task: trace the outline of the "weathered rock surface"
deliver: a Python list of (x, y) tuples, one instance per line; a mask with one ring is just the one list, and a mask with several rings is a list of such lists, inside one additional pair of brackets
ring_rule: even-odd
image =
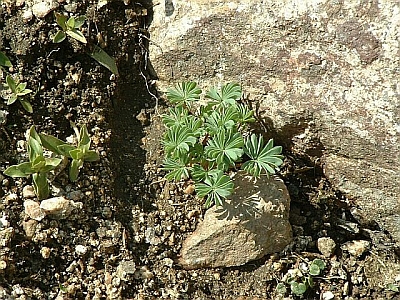
[(36, 18), (43, 18), (50, 12), (58, 7), (58, 3), (55, 1), (49, 0), (45, 0), (47, 1), (35, 1), (35, 2), (32, 7), (32, 11)]
[(351, 241), (347, 242), (341, 246), (342, 250), (348, 251), (350, 254), (355, 256), (358, 257), (365, 253), (370, 247), (370, 242), (365, 240), (353, 240), (355, 241)]
[(33, 186), (29, 185), (25, 185), (22, 192), (23, 198), (27, 199), (25, 198), (35, 198), (36, 196)]
[(61, 197), (55, 197), (43, 200), (39, 203), (33, 200), (28, 199), (24, 201), (25, 213), (32, 219), (37, 221), (41, 221), (44, 217), (48, 216), (55, 219), (64, 219), (70, 216), (73, 211), (77, 209), (81, 209), (83, 204), (80, 202), (75, 202), (64, 197), (60, 196)]
[(317, 245), (318, 249), (321, 253), (323, 255), (326, 257), (329, 257), (333, 255), (336, 247), (336, 244), (334, 240), (328, 237), (322, 237), (317, 240)]
[(78, 209), (82, 208), (82, 203), (78, 202), (75, 203), (74, 201), (67, 199), (63, 197), (54, 197), (41, 201), (40, 205), (40, 209), (47, 215), (57, 219), (64, 219), (68, 217), (72, 212), (74, 209)]
[(208, 1), (198, 0), (194, 1), (174, 1), (167, 7), (160, 5), (154, 7), (154, 17), (150, 28), (151, 40), (150, 56), (153, 68), (159, 79), (158, 84), (160, 90), (164, 90), (173, 83), (185, 80), (196, 80), (203, 88), (233, 81), (241, 83), (250, 100), (260, 104), (260, 111), (276, 139), (295, 152), (308, 155), (323, 162), (325, 172), (331, 183), (358, 207), (363, 218), (375, 221), (400, 243), (400, 89), (399, 85), (400, 71), (400, 20), (399, 16), (400, 6), (398, 1), (339, 1), (317, 0), (294, 1), (212, 0)]
[(237, 174), (234, 180), (236, 188), (231, 201), (222, 208), (211, 207), (205, 214), (203, 222), (199, 224), (195, 232), (184, 241), (180, 255), (179, 263), (185, 268), (189, 269), (201, 267), (221, 267), (239, 266), (251, 261), (262, 257), (267, 254), (281, 251), (292, 239), (292, 233), (289, 221), (290, 198), (285, 185), (280, 179), (274, 177), (268, 178), (263, 176), (255, 184), (250, 178), (246, 178), (241, 174)]
[(33, 200), (32, 200), (29, 199), (24, 201), (24, 205), (25, 213), (32, 219), (37, 221), (41, 221), (46, 215), (41, 209), (39, 203)]

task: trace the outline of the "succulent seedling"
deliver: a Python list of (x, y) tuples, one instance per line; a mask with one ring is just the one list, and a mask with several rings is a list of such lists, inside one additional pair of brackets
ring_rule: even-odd
[(6, 86), (6, 92), (3, 96), (4, 99), (7, 100), (7, 105), (11, 105), (12, 104), (17, 100), (19, 100), (23, 107), (27, 112), (32, 113), (33, 109), (30, 102), (23, 97), (33, 92), (32, 91), (31, 89), (26, 88), (27, 84), (28, 83), (20, 83), (14, 79), (11, 75), (7, 75), (6, 78), (6, 83), (5, 88)]
[(40, 134), (41, 139), (44, 147), (55, 153), (72, 159), (71, 164), (69, 170), (69, 177), (71, 181), (76, 181), (78, 177), (80, 168), (83, 166), (84, 161), (88, 161), (91, 162), (99, 160), (99, 155), (94, 150), (90, 150), (90, 146), (91, 142), (87, 129), (86, 124), (81, 126), (79, 131), (75, 124), (71, 122), (73, 128), (78, 142), (77, 146), (66, 143), (59, 139), (55, 137), (48, 135), (44, 134)]
[(32, 175), (33, 184), (34, 188), (36, 194), (39, 199), (46, 199), (49, 195), (49, 186), (47, 178), (49, 172), (57, 167), (61, 163), (62, 159), (58, 158), (52, 158), (44, 157), (43, 150), (40, 138), (35, 129), (33, 125), (30, 129), (27, 142), (27, 149), (29, 157), (29, 162), (25, 162), (20, 164), (11, 166), (4, 171), (4, 174), (11, 177), (27, 177)]
[(71, 17), (69, 18), (63, 14), (58, 13), (54, 12), (57, 24), (62, 28), (54, 36), (52, 40), (55, 43), (60, 43), (65, 40), (67, 35), (73, 38), (82, 43), (86, 44), (87, 42), (86, 38), (80, 30), (85, 21), (86, 17), (85, 16)]

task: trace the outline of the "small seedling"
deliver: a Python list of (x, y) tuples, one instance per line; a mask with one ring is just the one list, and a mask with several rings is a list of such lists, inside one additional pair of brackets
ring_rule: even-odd
[(320, 259), (315, 259), (310, 263), (306, 264), (302, 264), (302, 268), (290, 269), (287, 274), (283, 277), (282, 281), (277, 284), (276, 290), (279, 294), (284, 295), (287, 293), (287, 285), (289, 285), (291, 293), (297, 296), (301, 296), (305, 294), (308, 289), (314, 287), (314, 277), (320, 275), (322, 271), (327, 267), (324, 261)]
[(39, 199), (46, 199), (49, 195), (49, 186), (47, 178), (48, 173), (53, 170), (61, 163), (62, 159), (58, 158), (50, 158), (44, 157), (40, 138), (35, 129), (33, 125), (30, 129), (27, 144), (27, 149), (29, 156), (29, 162), (25, 162), (20, 164), (11, 166), (4, 171), (4, 174), (11, 177), (27, 177), (32, 174), (33, 185), (36, 194)]
[(58, 31), (53, 38), (53, 43), (60, 43), (65, 40), (67, 34), (68, 35), (73, 38), (82, 43), (86, 44), (87, 41), (83, 34), (80, 30), (85, 21), (85, 16), (72, 17), (68, 18), (68, 17), (60, 13), (54, 12), (57, 24), (62, 28)]
[(272, 138), (266, 145), (262, 136), (251, 134), (248, 124), (255, 121), (253, 111), (238, 102), (242, 94), (239, 84), (231, 83), (223, 86), (221, 90), (213, 89), (206, 93), (205, 98), (209, 100), (207, 104), (200, 106), (196, 111), (193, 107), (200, 99), (201, 91), (195, 82), (184, 82), (173, 88), (167, 90), (167, 98), (175, 107), (170, 108), (168, 114), (162, 115), (163, 122), (167, 130), (162, 141), (165, 153), (164, 170), (168, 171), (166, 179), (178, 181), (182, 179), (192, 178), (195, 183), (195, 189), (199, 198), (208, 197), (205, 204), (207, 208), (213, 204), (220, 205), (231, 195), (234, 189), (234, 184), (230, 177), (232, 171), (237, 169), (243, 157), (244, 161), (242, 169), (252, 176), (257, 177), (264, 175), (274, 174), (277, 167), (283, 163), (281, 153), (282, 149), (279, 145), (274, 147)]
[(91, 162), (99, 160), (99, 155), (94, 151), (90, 149), (91, 141), (87, 130), (86, 125), (81, 126), (80, 130), (76, 127), (74, 123), (71, 123), (75, 133), (79, 145), (76, 146), (66, 143), (59, 139), (50, 135), (40, 134), (40, 137), (44, 147), (55, 153), (72, 159), (71, 164), (69, 170), (69, 177), (71, 181), (76, 181), (78, 177), (80, 168), (83, 166), (84, 161), (88, 161)]
[(25, 96), (33, 92), (32, 91), (32, 90), (26, 88), (27, 83), (19, 83), (13, 79), (12, 75), (7, 75), (6, 78), (6, 88), (7, 88), (9, 92), (5, 95), (2, 97), (7, 100), (7, 105), (11, 105), (12, 104), (18, 99), (22, 105), (25, 110), (30, 113), (32, 113), (33, 109), (29, 101), (23, 98)]
[(398, 292), (400, 291), (399, 289), (399, 285), (397, 284), (391, 283), (387, 285), (387, 289), (394, 292)]

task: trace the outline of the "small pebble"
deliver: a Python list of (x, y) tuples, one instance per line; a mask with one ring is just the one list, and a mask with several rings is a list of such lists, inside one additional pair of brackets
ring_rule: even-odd
[(23, 198), (35, 198), (35, 192), (33, 186), (29, 185), (25, 185), (22, 192)]
[(51, 249), (47, 247), (42, 247), (44, 248), (41, 248), (40, 252), (43, 258), (48, 259), (50, 257)]
[(322, 294), (322, 299), (325, 300), (331, 300), (335, 298), (334, 294), (330, 291), (327, 291)]
[(22, 223), (22, 225), (26, 235), (29, 239), (33, 238), (33, 237), (35, 233), (38, 222), (39, 221), (33, 220), (35, 219), (31, 219), (27, 221)]
[(37, 3), (32, 6), (32, 11), (36, 18), (43, 18), (54, 9), (58, 6), (57, 2), (56, 1), (48, 0), (46, 1), (42, 1)]
[(4, 228), (9, 227), (10, 223), (7, 219), (7, 215), (3, 215), (0, 219), (0, 229), (4, 227)]
[(2, 270), (6, 269), (7, 265), (6, 261), (2, 260), (0, 260), (0, 270)]
[(76, 245), (75, 250), (76, 253), (81, 256), (85, 255), (87, 252), (87, 247), (82, 245)]
[(334, 240), (328, 237), (323, 237), (318, 239), (317, 244), (318, 249), (325, 257), (329, 257), (332, 256), (335, 250), (336, 246), (336, 244)]
[(32, 11), (31, 9), (27, 9), (29, 10), (24, 11), (22, 15), (22, 18), (25, 23), (29, 22), (32, 19), (33, 15)]
[(193, 194), (194, 190), (195, 192), (195, 187), (194, 185), (190, 185), (184, 189), (184, 193), (187, 194), (191, 194), (189, 195)]
[(54, 197), (42, 201), (40, 204), (40, 207), (46, 214), (59, 219), (64, 219), (68, 217), (74, 209), (77, 209), (82, 208), (82, 203), (69, 200), (63, 197)]
[(24, 202), (24, 206), (25, 212), (30, 218), (35, 220), (37, 221), (41, 221), (46, 215), (42, 210), (40, 207), (39, 203), (33, 200), (25, 200)]
[(173, 265), (173, 260), (170, 258), (165, 258), (164, 260), (163, 258), (164, 265), (171, 268)]
[(12, 194), (8, 194), (5, 198), (5, 200), (6, 204), (10, 202), (13, 202), (18, 200), (18, 195), (14, 193), (10, 193)]
[(360, 256), (368, 250), (369, 250), (370, 246), (370, 242), (365, 240), (353, 240), (355, 241), (351, 241), (347, 242), (341, 246), (342, 250), (348, 251), (351, 255), (358, 257)]

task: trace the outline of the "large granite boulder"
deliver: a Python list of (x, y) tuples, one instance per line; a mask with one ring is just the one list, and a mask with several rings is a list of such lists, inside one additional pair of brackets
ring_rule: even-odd
[(204, 88), (233, 81), (241, 83), (250, 100), (254, 102), (283, 142), (295, 152), (307, 154), (323, 162), (325, 174), (336, 188), (344, 194), (356, 205), (364, 218), (375, 221), (390, 232), (396, 241), (400, 242), (400, 88), (399, 83), (400, 67), (400, 5), (398, 1), (345, 1), (311, 0), (297, 1), (209, 0), (177, 1), (171, 0), (154, 7), (154, 14), (150, 30), (151, 36), (150, 57), (153, 68), (158, 77), (158, 88), (163, 91), (177, 81), (195, 80)]

